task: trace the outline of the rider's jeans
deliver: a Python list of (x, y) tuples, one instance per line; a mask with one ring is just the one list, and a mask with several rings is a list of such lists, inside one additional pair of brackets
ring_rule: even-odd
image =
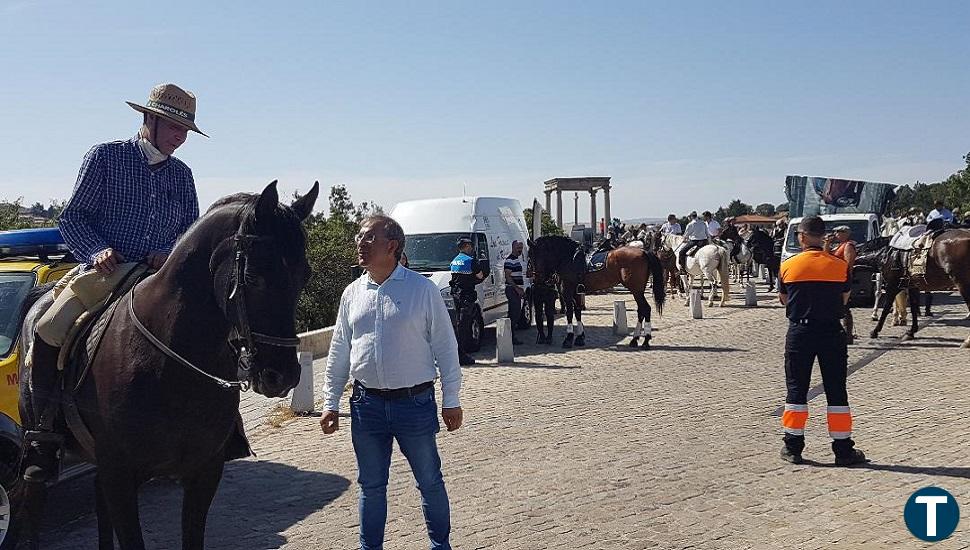
[(403, 454), (407, 458), (421, 494), (423, 512), (432, 550), (450, 550), (450, 508), (441, 470), (441, 463), (436, 444), (436, 433), (440, 430), (437, 414), (438, 410), (433, 387), (417, 395), (395, 399), (386, 399), (355, 384), (350, 404), (352, 440), (358, 465), (360, 532), (361, 550), (382, 550), (387, 512), (386, 493), (392, 449), (392, 441), (396, 439)]

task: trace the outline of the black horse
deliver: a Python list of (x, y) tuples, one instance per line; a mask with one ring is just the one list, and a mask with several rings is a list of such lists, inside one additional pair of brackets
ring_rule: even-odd
[[(202, 549), (207, 512), (222, 476), (226, 444), (235, 433), (241, 389), (251, 385), (255, 391), (271, 397), (283, 396), (299, 382), (300, 368), (296, 353), (295, 314), (298, 297), (311, 273), (306, 258), (306, 237), (301, 222), (310, 214), (318, 193), (318, 184), (290, 206), (280, 205), (275, 180), (259, 194), (239, 194), (221, 199), (183, 235), (162, 268), (121, 297), (106, 330), (99, 352), (87, 361), (88, 374), (72, 396), (93, 440), (94, 453), (81, 444), (77, 433), (66, 443), (99, 468), (95, 479), (100, 550), (114, 549), (113, 533), (124, 550), (145, 549), (138, 513), (138, 487), (150, 478), (163, 476), (179, 479), (185, 492), (181, 514), (183, 549)], [(23, 325), (21, 349), (28, 349), (37, 318), (53, 303), (49, 292), (30, 308)], [(36, 425), (29, 384), (22, 384), (20, 405), (25, 427)], [(29, 380), (29, 369), (21, 362), (21, 380)]]
[[(910, 283), (906, 265), (909, 252), (890, 247), (889, 243), (892, 237), (886, 236), (871, 240), (857, 247), (857, 256), (854, 265), (867, 267), (875, 270), (881, 274), (881, 288), (875, 290), (882, 301), (883, 311), (870, 335), (871, 338), (876, 338), (881, 330), (892, 307), (897, 294), (907, 289), (909, 306), (911, 311), (911, 326), (902, 339), (907, 340), (914, 338), (918, 328), (918, 323), (920, 288), (916, 285)], [(931, 307), (927, 303), (927, 311)]]
[[(567, 320), (567, 334), (562, 347), (581, 346), (585, 344), (585, 334), (581, 318), (584, 305), (577, 297), (580, 293), (608, 289), (621, 283), (632, 293), (637, 303), (638, 324), (630, 343), (631, 347), (637, 346), (640, 336), (644, 338), (642, 347), (649, 350), (651, 308), (644, 295), (648, 280), (653, 278), (653, 293), (658, 312), (661, 313), (666, 298), (662, 265), (654, 253), (634, 247), (621, 247), (608, 252), (605, 268), (587, 274), (585, 262), (579, 243), (567, 237), (557, 236), (545, 236), (529, 242), (529, 252), (536, 278), (546, 281), (553, 274), (558, 274), (562, 283)], [(574, 335), (572, 321), (574, 313), (577, 321), (576, 332)]]
[(759, 228), (754, 228), (747, 240), (747, 246), (752, 252), (752, 258), (757, 264), (765, 265), (769, 275), (768, 279), (769, 287), (769, 291), (775, 289), (775, 282), (778, 276), (780, 269), (780, 257), (777, 253), (774, 241), (768, 233)]

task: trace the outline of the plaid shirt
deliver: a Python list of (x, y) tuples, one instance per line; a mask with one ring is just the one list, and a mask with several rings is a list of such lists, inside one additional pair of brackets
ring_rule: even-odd
[(85, 156), (73, 194), (61, 214), (59, 226), (62, 235), (78, 261), (92, 263), (95, 256), (106, 248), (111, 248), (120, 253), (128, 263), (142, 261), (152, 252), (170, 252), (176, 241), (199, 216), (198, 200), (191, 171), (182, 161), (171, 157), (155, 171), (151, 171), (135, 137), (129, 140), (105, 143), (94, 146)]

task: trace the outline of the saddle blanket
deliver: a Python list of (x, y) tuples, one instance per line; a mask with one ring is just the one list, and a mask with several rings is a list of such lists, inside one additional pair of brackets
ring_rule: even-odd
[(890, 239), (890, 247), (901, 250), (912, 250), (917, 240), (924, 236), (927, 231), (927, 226), (924, 224), (913, 226), (904, 226)]
[(605, 268), (609, 251), (605, 251), (601, 252), (597, 252), (591, 255), (587, 260), (587, 272), (596, 272)]

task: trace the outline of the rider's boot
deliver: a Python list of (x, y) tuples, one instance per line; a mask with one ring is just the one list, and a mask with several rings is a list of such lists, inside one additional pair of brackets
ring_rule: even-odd
[(55, 433), (53, 427), (58, 408), (57, 395), (58, 374), (57, 363), (61, 348), (49, 345), (41, 338), (35, 334), (31, 354), (31, 399), (35, 416), (34, 421), (35, 427), (25, 433), (26, 446), (24, 480), (28, 482), (39, 482), (44, 483), (56, 481), (59, 473), (59, 454), (64, 435)]

